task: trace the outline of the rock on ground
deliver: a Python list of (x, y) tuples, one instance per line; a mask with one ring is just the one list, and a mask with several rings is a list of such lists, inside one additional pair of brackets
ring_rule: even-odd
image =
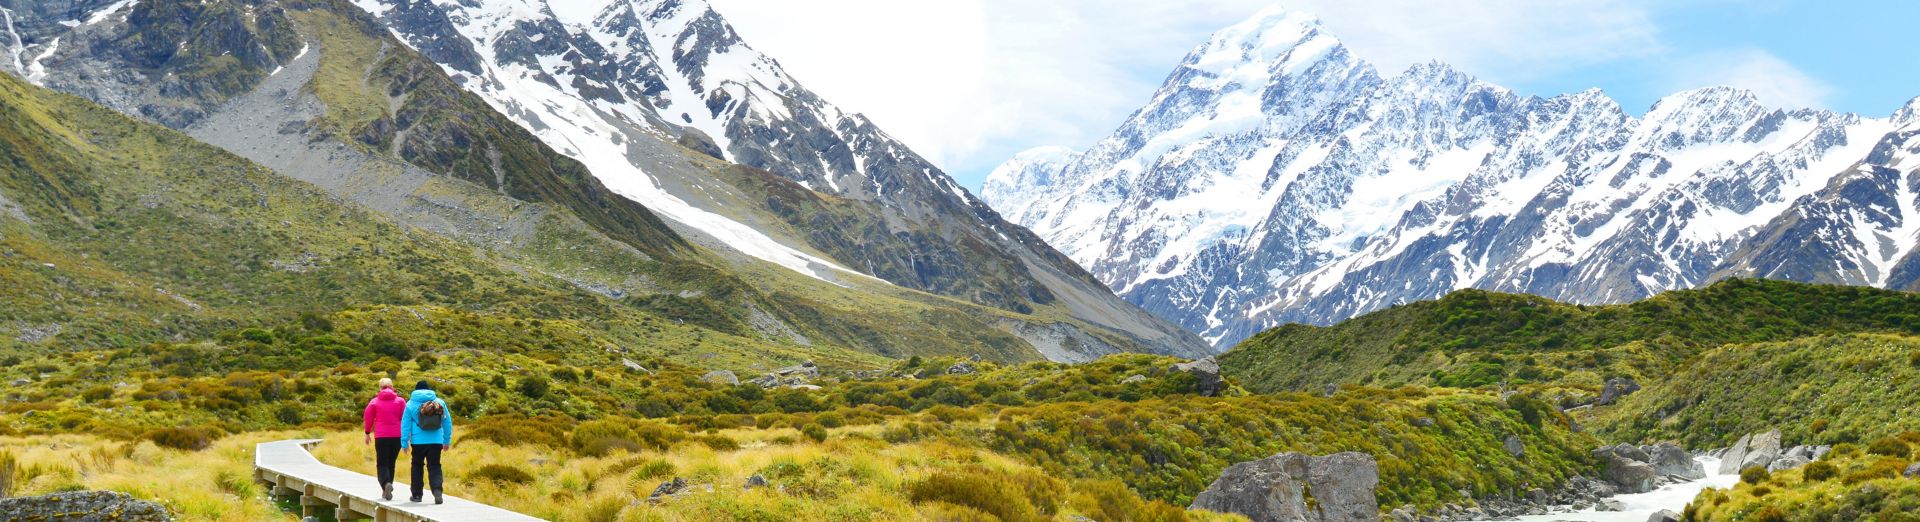
[(1670, 510), (1662, 510), (1652, 514), (1647, 520), (1647, 522), (1681, 522), (1682, 518), (1680, 514)]
[(1797, 455), (1789, 455), (1775, 460), (1767, 466), (1768, 472), (1774, 472), (1783, 470), (1794, 469), (1805, 465), (1810, 462), (1807, 458)]
[(1749, 443), (1746, 453), (1740, 463), (1740, 469), (1758, 466), (1764, 468), (1769, 466), (1781, 457), (1781, 441), (1782, 433), (1778, 430), (1773, 430), (1765, 433), (1754, 435)]
[(1657, 480), (1660, 475), (1651, 464), (1632, 459), (1615, 454), (1607, 455), (1607, 464), (1605, 472), (1605, 478), (1618, 489), (1620, 493), (1634, 494), (1651, 491), (1657, 487)]
[(1623, 443), (1614, 445), (1601, 447), (1594, 450), (1592, 454), (1603, 459), (1609, 456), (1617, 456), (1634, 461), (1645, 463), (1652, 463), (1653, 460), (1649, 453), (1638, 447), (1628, 444)]
[(731, 385), (738, 385), (740, 382), (736, 374), (728, 370), (717, 370), (704, 374), (701, 378), (704, 382)]
[(1752, 434), (1743, 436), (1723, 454), (1721, 464), (1717, 474), (1724, 475), (1738, 474), (1741, 470), (1741, 464), (1745, 459)]
[(110, 491), (81, 491), (50, 494), (42, 496), (0, 499), (0, 514), (6, 520), (47, 522), (169, 522), (171, 517), (164, 507), (156, 503), (135, 499), (128, 494)]
[(1612, 404), (1619, 400), (1620, 398), (1638, 391), (1641, 389), (1640, 385), (1631, 378), (1619, 377), (1605, 381), (1603, 385), (1602, 393), (1595, 403), (1596, 405), (1603, 406)]
[(1287, 451), (1264, 459), (1239, 463), (1229, 467), (1204, 491), (1196, 496), (1191, 508), (1245, 515), (1254, 522), (1376, 522), (1380, 516), (1374, 492), (1379, 480), (1377, 463), (1370, 454), (1347, 452), (1315, 457)]
[(1674, 476), (1689, 480), (1698, 480), (1706, 478), (1706, 473), (1703, 465), (1692, 457), (1686, 450), (1671, 442), (1662, 442), (1643, 449), (1651, 458), (1650, 464), (1654, 466), (1656, 472), (1662, 475)]
[(1173, 370), (1189, 373), (1197, 379), (1195, 392), (1204, 396), (1217, 396), (1225, 390), (1225, 382), (1221, 375), (1221, 369), (1215, 358), (1209, 357), (1190, 362), (1173, 365)]

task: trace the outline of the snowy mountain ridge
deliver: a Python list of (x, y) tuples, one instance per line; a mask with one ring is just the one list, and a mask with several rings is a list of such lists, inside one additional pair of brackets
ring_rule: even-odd
[[(773, 59), (748, 46), (710, 5), (701, 0), (596, 0), (585, 2), (541, 0), (353, 0), (404, 42), (440, 64), (451, 76), (560, 152), (583, 162), (611, 189), (734, 249), (832, 282), (849, 276), (870, 277), (905, 287), (959, 297), (1025, 314), (1034, 304), (1063, 306), (1075, 317), (1122, 330), (1168, 353), (1201, 353), (1205, 346), (1195, 337), (1115, 297), (1095, 279), (1030, 232), (1002, 219), (993, 209), (863, 116), (840, 110), (796, 82)], [(793, 196), (779, 188), (763, 198), (723, 180), (685, 174), (679, 153), (649, 144), (665, 141), (721, 161), (763, 170), (822, 196)], [(767, 219), (779, 219), (786, 236), (769, 236)], [(855, 218), (826, 207), (853, 207), (868, 213)]]
[[(1387, 78), (1353, 55), (1310, 16), (1272, 8), (1218, 33), (1187, 56), (1152, 99), (1109, 136), (1078, 154), (1052, 148), (1016, 157), (990, 175), (982, 194), (1008, 217), (1046, 238), (1123, 296), (1224, 346), (1286, 321), (1325, 324), (1377, 309), (1469, 287), (1529, 293), (1581, 303), (1621, 302), (1743, 274), (1902, 288), (1915, 284), (1913, 186), (1919, 181), (1903, 137), (1913, 133), (1917, 100), (1888, 119), (1767, 107), (1747, 91), (1721, 87), (1675, 93), (1635, 118), (1597, 89), (1550, 98), (1524, 97), (1434, 61)], [(1833, 207), (1841, 177), (1887, 168), (1885, 211), (1843, 218), (1851, 233), (1771, 232), (1808, 226), (1802, 218), (1823, 200)], [(1817, 243), (1850, 261), (1837, 264), (1777, 251)], [(1756, 258), (1775, 259), (1767, 270), (1744, 263)]]

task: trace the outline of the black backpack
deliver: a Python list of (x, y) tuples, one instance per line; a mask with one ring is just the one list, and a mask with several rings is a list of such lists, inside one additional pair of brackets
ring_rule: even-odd
[(444, 408), (439, 401), (430, 401), (421, 405), (418, 411), (417, 418), (417, 424), (420, 429), (430, 431), (437, 430), (442, 427), (445, 416)]

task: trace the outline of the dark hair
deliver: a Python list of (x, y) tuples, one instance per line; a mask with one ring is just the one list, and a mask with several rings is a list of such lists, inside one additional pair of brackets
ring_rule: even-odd
[(419, 380), (413, 390), (431, 390), (433, 389), (430, 383), (426, 380)]

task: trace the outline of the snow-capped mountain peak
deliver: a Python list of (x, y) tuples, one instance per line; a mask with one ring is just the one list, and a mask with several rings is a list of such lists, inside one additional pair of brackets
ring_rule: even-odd
[[(1619, 302), (1734, 275), (1795, 273), (1785, 268), (1765, 272), (1742, 260), (1809, 248), (1784, 243), (1766, 230), (1807, 222), (1775, 217), (1820, 212), (1808, 202), (1841, 200), (1832, 181), (1858, 163), (1897, 163), (1892, 132), (1920, 119), (1920, 99), (1885, 120), (1818, 110), (1782, 110), (1766, 106), (1749, 90), (1711, 86), (1662, 97), (1643, 117), (1633, 117), (1599, 89), (1545, 98), (1522, 96), (1440, 62), (1420, 63), (1384, 79), (1307, 15), (1271, 9), (1217, 33), (1187, 56), (1152, 99), (1104, 141), (1063, 159), (1056, 150), (1024, 154), (1002, 166), (984, 187), (984, 196), (1006, 215), (1034, 229), (1128, 299), (1223, 344), (1283, 322), (1329, 323), (1397, 303), (1432, 298), (1464, 286), (1530, 293), (1582, 303)], [(1871, 269), (1806, 269), (1804, 278), (1902, 286), (1920, 278), (1920, 256), (1909, 256), (1911, 240), (1862, 240), (1823, 245)], [(1881, 220), (1879, 236), (1822, 232), (1805, 238), (1902, 236), (1906, 231)], [(1775, 260), (1769, 266), (1804, 266)]]

